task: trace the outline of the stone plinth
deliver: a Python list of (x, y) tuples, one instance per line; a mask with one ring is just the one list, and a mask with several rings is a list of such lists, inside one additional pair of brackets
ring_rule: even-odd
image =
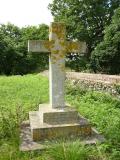
[(23, 122), (21, 126), (21, 130), (20, 139), (21, 139), (20, 150), (23, 151), (43, 150), (48, 148), (48, 146), (52, 146), (52, 145), (57, 142), (58, 144), (60, 139), (61, 140), (65, 143), (69, 142), (69, 141), (73, 142), (74, 141), (79, 140), (80, 143), (89, 144), (103, 143), (105, 140), (103, 136), (98, 133), (95, 129), (91, 127), (90, 123), (83, 117), (79, 115), (77, 111), (71, 107), (66, 107), (63, 109), (52, 109), (49, 105), (43, 104), (39, 106), (39, 111), (37, 111), (29, 112), (29, 121), (25, 122)]
[(29, 113), (30, 125), (32, 137), (33, 140), (36, 141), (44, 140), (49, 139), (49, 140), (57, 138), (72, 136), (90, 136), (91, 134), (91, 127), (89, 123), (86, 119), (79, 115), (77, 111), (71, 107), (66, 107), (63, 109), (59, 108), (53, 109), (48, 105), (43, 105), (43, 104), (39, 106), (39, 111), (34, 111)]
[[(25, 143), (23, 143), (21, 148), (26, 148), (23, 146), (27, 146), (26, 149), (30, 149), (34, 146), (37, 146), (33, 148), (35, 149), (40, 148), (42, 147), (37, 144), (33, 142), (38, 141), (43, 141), (48, 139), (50, 140), (58, 138), (67, 137), (67, 138), (79, 136), (91, 136), (92, 132), (91, 126), (90, 125), (88, 121), (77, 113), (74, 109), (65, 106), (65, 95), (64, 97), (65, 92), (64, 88), (65, 76), (65, 57), (66, 53), (81, 53), (86, 52), (86, 44), (85, 42), (81, 42), (73, 41), (75, 42), (67, 41), (66, 40), (66, 28), (64, 24), (62, 23), (51, 23), (49, 30), (49, 41), (45, 41), (33, 40), (28, 42), (28, 50), (32, 52), (45, 52), (50, 53), (49, 56), (49, 63), (50, 73), (49, 77), (50, 87), (50, 105), (41, 105), (39, 111), (29, 112), (30, 127), (28, 127), (28, 130), (26, 126), (22, 131), (22, 136), (21, 136)], [(29, 128), (30, 128), (31, 132), (32, 143), (31, 144), (31, 140), (29, 137)]]

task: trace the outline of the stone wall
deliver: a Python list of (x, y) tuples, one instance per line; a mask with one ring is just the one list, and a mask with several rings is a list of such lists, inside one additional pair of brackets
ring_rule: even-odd
[(72, 85), (76, 85), (86, 88), (99, 91), (103, 91), (108, 92), (113, 95), (120, 95), (120, 76), (110, 75), (94, 74), (81, 73), (73, 72), (67, 72), (66, 76), (66, 80), (69, 80)]
[[(112, 75), (98, 74), (85, 73), (75, 72), (67, 72), (66, 75), (66, 82), (67, 80), (73, 85), (77, 85), (87, 88), (94, 90), (101, 91), (109, 92), (110, 94), (119, 96), (120, 98), (120, 76), (116, 75)], [(48, 77), (49, 76), (49, 72), (47, 71), (45, 71), (41, 73), (43, 75)]]

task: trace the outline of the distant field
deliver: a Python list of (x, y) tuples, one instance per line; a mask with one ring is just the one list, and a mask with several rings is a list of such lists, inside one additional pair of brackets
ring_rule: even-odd
[(101, 133), (105, 135), (106, 141), (104, 144), (90, 147), (81, 146), (78, 142), (65, 146), (63, 142), (59, 145), (54, 147), (48, 151), (40, 152), (35, 152), (23, 153), (19, 152), (19, 126), (22, 121), (28, 118), (28, 112), (32, 110), (38, 110), (38, 103), (46, 103), (49, 101), (48, 90), (48, 79), (42, 76), (38, 75), (28, 75), (24, 76), (13, 76), (9, 77), (1, 76), (0, 79), (0, 112), (1, 110), (0, 117), (0, 160), (61, 160), (120, 160), (120, 101), (116, 98), (104, 93), (96, 92), (89, 91), (84, 88), (73, 87), (68, 85), (66, 87), (66, 101), (76, 107), (78, 111), (90, 120), (93, 126), (95, 126)]

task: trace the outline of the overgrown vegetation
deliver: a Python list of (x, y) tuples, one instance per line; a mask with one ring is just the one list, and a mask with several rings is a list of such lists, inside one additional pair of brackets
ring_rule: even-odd
[(115, 13), (112, 19), (112, 23), (105, 29), (105, 34), (104, 39), (101, 43), (97, 45), (96, 49), (92, 52), (91, 61), (91, 65), (94, 70), (101, 72), (113, 74), (119, 74), (120, 72), (120, 8), (118, 8)]
[(16, 76), (6, 77), (4, 76), (0, 77), (0, 122), (0, 159), (3, 160), (30, 160), (28, 159), (37, 160), (80, 160), (78, 159), (85, 160), (119, 160), (120, 154), (120, 119), (119, 120), (120, 114), (120, 100), (107, 94), (98, 92), (92, 92), (86, 89), (67, 85), (66, 95), (66, 99), (69, 103), (77, 108), (79, 112), (91, 121), (92, 125), (96, 127), (106, 138), (106, 142), (103, 144), (99, 144), (95, 146), (87, 146), (81, 145), (78, 141), (66, 144), (67, 143), (62, 142), (59, 144), (54, 144), (51, 148), (46, 151), (42, 152), (35, 152), (23, 153), (19, 151), (19, 128), (20, 124), (23, 120), (28, 119), (28, 112), (31, 110), (38, 110), (38, 103), (44, 103), (48, 102), (48, 80), (44, 77), (39, 76), (41, 75), (27, 75), (25, 76)]
[(88, 59), (84, 56), (79, 56), (79, 54), (73, 54), (71, 55), (67, 55), (66, 60), (66, 67), (70, 68), (75, 71), (78, 72), (90, 72), (90, 65)]
[(23, 153), (19, 152), (19, 139), (20, 129), (19, 131), (20, 124), (23, 120), (28, 119), (28, 114), (30, 110), (33, 110), (38, 109), (38, 104), (40, 103), (44, 103), (49, 100), (48, 99), (48, 81), (46, 78), (38, 76), (31, 75), (28, 75), (24, 76), (16, 76), (6, 77), (4, 76), (0, 77), (0, 159), (3, 160), (15, 160), (19, 159), (24, 160), (33, 159), (31, 158), (37, 159), (37, 157), (39, 155), (39, 159), (41, 154), (35, 155), (37, 154), (35, 153)]
[(107, 150), (111, 153), (112, 151), (114, 155), (115, 154), (117, 155), (112, 159), (117, 159), (117, 156), (120, 155), (120, 149), (119, 151), (120, 143), (120, 118), (119, 120), (120, 112), (120, 100), (106, 93), (89, 91), (84, 89), (85, 88), (79, 88), (78, 86), (74, 86), (72, 87), (68, 87), (67, 94), (67, 99), (72, 105), (76, 106), (80, 113), (89, 119), (95, 127), (97, 127), (100, 132), (104, 135), (107, 140), (106, 147), (106, 152)]

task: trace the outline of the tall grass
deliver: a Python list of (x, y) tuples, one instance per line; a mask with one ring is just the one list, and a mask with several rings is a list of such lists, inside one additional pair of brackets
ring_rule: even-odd
[(53, 146), (52, 148), (47, 151), (47, 154), (52, 158), (55, 160), (87, 160), (89, 156), (88, 149), (84, 147), (86, 146), (82, 145), (81, 145), (79, 141), (74, 141), (76, 142), (66, 143), (62, 142)]
[(106, 142), (103, 144), (99, 144), (95, 146), (87, 146), (81, 145), (79, 141), (64, 143), (64, 141), (59, 142), (52, 145), (47, 151), (42, 152), (34, 152), (24, 153), (19, 151), (19, 145), (20, 141), (19, 138), (20, 130), (19, 130), (21, 122), (28, 119), (28, 112), (32, 110), (38, 110), (38, 103), (47, 103), (49, 99), (48, 98), (48, 79), (39, 75), (27, 75), (25, 76), (16, 76), (6, 77), (4, 76), (0, 77), (0, 160), (47, 160), (93, 160), (119, 160), (120, 154), (120, 118), (119, 120), (120, 114), (120, 100), (111, 96), (108, 94), (97, 92), (91, 92), (86, 89), (67, 85), (66, 94), (66, 100), (72, 105), (76, 107), (79, 112), (90, 120), (93, 126), (95, 126), (106, 138)]
[(0, 79), (0, 160), (11, 159), (11, 160), (16, 159), (14, 160), (21, 159), (30, 159), (36, 157), (38, 154), (40, 158), (40, 154), (29, 153), (21, 154), (19, 151), (19, 147), (20, 125), (23, 120), (27, 120), (28, 118), (28, 112), (31, 110), (38, 110), (38, 104), (48, 102), (48, 80), (45, 78), (38, 75), (28, 75), (24, 76), (13, 76), (9, 77), (1, 76)]
[(112, 159), (119, 160), (120, 158), (120, 99), (113, 97), (109, 94), (95, 91), (94, 92), (83, 88), (81, 88), (78, 86), (71, 86), (67, 85), (67, 94), (66, 98), (68, 102), (69, 101), (70, 104), (76, 107), (79, 112), (91, 121), (92, 125), (98, 129), (98, 131), (104, 135), (106, 139), (106, 143), (103, 144), (105, 145), (101, 145), (102, 150), (106, 150), (107, 157), (108, 159)]

